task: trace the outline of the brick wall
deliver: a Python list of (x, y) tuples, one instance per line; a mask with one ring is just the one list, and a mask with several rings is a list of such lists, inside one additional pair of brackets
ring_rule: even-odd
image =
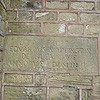
[[(100, 59), (100, 19), (100, 0), (4, 0), (6, 7), (6, 15), (1, 13), (4, 11), (3, 8), (0, 13), (3, 17), (5, 24), (1, 25), (5, 28), (3, 33), (6, 33), (4, 37), (0, 37), (1, 45), (3, 42), (4, 50), (0, 52), (3, 58), (1, 62), (2, 67), (1, 68), (1, 86), (0, 90), (1, 96), (1, 100), (100, 100), (100, 63), (99, 65)], [(4, 38), (4, 41), (1, 39)]]

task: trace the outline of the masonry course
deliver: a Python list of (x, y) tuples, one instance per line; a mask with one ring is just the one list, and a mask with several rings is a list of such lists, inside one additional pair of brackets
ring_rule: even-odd
[(100, 100), (100, 41), (100, 0), (4, 0), (4, 4), (0, 2), (0, 100)]

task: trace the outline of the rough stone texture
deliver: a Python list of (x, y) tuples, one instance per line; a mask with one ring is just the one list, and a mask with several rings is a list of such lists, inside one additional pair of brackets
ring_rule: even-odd
[(30, 83), (28, 84), (32, 84), (32, 79), (33, 81), (32, 76), (33, 75), (28, 75), (14, 74), (6, 74), (5, 77), (5, 82), (8, 83), (15, 83), (26, 84)]
[(0, 31), (0, 35), (5, 35), (5, 34), (7, 31), (6, 27), (7, 23), (6, 21), (2, 20), (1, 19)]
[(17, 12), (12, 10), (13, 11), (7, 11), (7, 20), (10, 21), (16, 21), (17, 17)]
[(0, 36), (0, 46), (3, 46), (4, 42), (4, 37)]
[(1, 4), (0, 2), (0, 16), (2, 16), (5, 20), (6, 16), (6, 13), (2, 5)]
[(18, 14), (18, 20), (21, 21), (31, 21), (33, 17), (33, 12), (29, 11), (31, 12), (27, 11), (19, 11)]
[(78, 100), (78, 90), (72, 87), (65, 87), (61, 88), (50, 88), (50, 92), (49, 90), (50, 94), (50, 100), (68, 100), (66, 99), (71, 100)]
[(92, 77), (80, 76), (73, 76), (65, 74), (53, 74), (49, 75), (48, 81), (50, 86), (69, 86), (67, 85), (71, 86), (69, 85), (79, 86), (83, 86), (81, 85), (86, 86), (91, 86), (92, 84)]
[(71, 6), (72, 9), (85, 10), (93, 10), (94, 8), (94, 3), (88, 2), (73, 2), (72, 1)]
[(94, 81), (94, 93), (99, 96), (100, 96), (100, 76), (95, 76)]
[(0, 73), (0, 96), (1, 94), (1, 84), (2, 78), (1, 71)]
[[(0, 71), (2, 75), (0, 78), (5, 81), (2, 84), (2, 92), (4, 99), (2, 99), (0, 95), (0, 100), (100, 100), (100, 60), (100, 42), (100, 37), (99, 33), (100, 29), (100, 0), (3, 0), (5, 4), (0, 4), (0, 35), (4, 34), (6, 36), (0, 38), (0, 45), (5, 49), (0, 51), (0, 58), (2, 55), (2, 59), (0, 63)], [(4, 6), (8, 9), (5, 11), (3, 6)], [(25, 36), (30, 34), (31, 36)], [(82, 33), (84, 29), (84, 34)], [(33, 37), (32, 35), (37, 35)], [(1, 93), (1, 86), (0, 91)], [(3, 89), (4, 86), (4, 91)]]
[(24, 33), (28, 34), (29, 33), (40, 33), (40, 24), (38, 23), (21, 23), (15, 22), (17, 23), (11, 23), (7, 24), (10, 25), (8, 27), (8, 31), (9, 33), (7, 34), (12, 33), (13, 34), (18, 33), (19, 34)]
[(61, 1), (56, 0), (52, 1), (54, 0), (46, 0), (46, 8), (51, 9), (68, 9), (68, 4), (67, 0), (59, 0)]
[(1, 98), (2, 89), (1, 91), (2, 88), (2, 83), (1, 85), (2, 77), (0, 72), (0, 100)]
[(76, 22), (77, 20), (77, 14), (75, 13), (68, 13), (64, 12), (66, 13), (60, 13), (59, 18), (60, 21), (67, 21), (70, 22), (68, 21), (72, 22)]
[(83, 34), (84, 27), (82, 26), (84, 25), (68, 25), (68, 33), (71, 34), (81, 34), (79, 35)]
[(38, 9), (42, 8), (42, 0), (16, 0), (18, 1), (14, 0), (10, 0), (11, 2), (10, 1), (11, 8), (15, 8), (20, 9), (24, 8), (33, 9)]
[(100, 33), (100, 25), (87, 25), (86, 28), (86, 32), (84, 33), (88, 34), (99, 35)]
[(54, 34), (61, 34), (65, 33), (65, 29), (66, 25), (64, 24), (62, 24), (58, 23), (60, 24), (52, 23), (44, 23), (43, 30), (44, 28), (44, 34), (49, 34), (47, 33)]
[(2, 61), (0, 61), (0, 71), (1, 73), (3, 69), (2, 65)]
[(82, 100), (92, 100), (93, 98), (92, 94), (92, 90), (83, 90), (82, 93)]
[(100, 2), (97, 2), (96, 6), (97, 10), (100, 10)]
[(13, 71), (11, 70), (20, 71), (35, 71), (52, 72), (65, 73), (86, 74), (97, 74), (98, 70), (97, 53), (97, 39), (95, 38), (72, 38), (54, 37), (41, 37), (35, 36), (37, 37), (27, 36), (18, 36), (20, 37), (14, 36), (9, 36), (7, 37), (6, 38), (6, 48), (4, 62), (4, 69), (6, 70)]
[(46, 21), (47, 20), (52, 21), (56, 21), (57, 19), (57, 13), (55, 12), (36, 12), (35, 16), (36, 18), (34, 19), (39, 20), (44, 21), (42, 20)]
[(83, 13), (80, 15), (81, 21), (81, 22), (86, 23), (100, 23), (100, 19), (99, 21), (100, 17), (100, 14), (92, 13)]
[(5, 86), (4, 100), (46, 100), (46, 88), (44, 87), (11, 87)]
[(44, 74), (36, 74), (35, 77), (36, 81), (35, 79), (35, 84), (38, 86), (45, 85), (46, 87), (46, 75)]

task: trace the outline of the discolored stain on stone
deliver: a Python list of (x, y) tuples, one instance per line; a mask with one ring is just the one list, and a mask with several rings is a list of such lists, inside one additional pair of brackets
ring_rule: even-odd
[(57, 88), (52, 88), (54, 87), (50, 88), (49, 95), (50, 100), (78, 100), (78, 90), (73, 87), (69, 87)]
[(14, 1), (16, 0), (11, 0), (10, 4), (11, 6), (11, 8), (24, 9), (22, 8), (33, 9), (41, 9), (42, 7), (42, 0), (20, 0)]
[(6, 42), (4, 58), (3, 65), (4, 63), (4, 70), (13, 71), (20, 71), (43, 72), (65, 73), (76, 74), (90, 75), (92, 74), (97, 75), (98, 71), (98, 59), (97, 38), (77, 38), (79, 37), (74, 38), (68, 37), (70, 38), (62, 37), (51, 37), (27, 36), (7, 36), (6, 38)]
[(26, 84), (32, 84), (32, 79), (33, 81), (32, 76), (33, 75), (28, 75), (14, 74), (5, 74), (5, 82), (8, 83), (13, 83)]
[(4, 96), (4, 100), (46, 100), (46, 88), (40, 87), (17, 87), (5, 86), (5, 90), (4, 88), (5, 91)]
[(56, 21), (57, 19), (57, 13), (55, 12), (36, 12), (35, 17), (36, 20), (45, 21)]

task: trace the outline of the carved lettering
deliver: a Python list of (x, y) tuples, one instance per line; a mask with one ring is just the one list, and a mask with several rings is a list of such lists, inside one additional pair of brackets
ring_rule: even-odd
[[(73, 38), (55, 37), (37, 37), (39, 36), (32, 37), (21, 37), (17, 38), (16, 36), (12, 36), (10, 40), (10, 36), (7, 42), (8, 43), (7, 46), (6, 55), (5, 60), (6, 58), (6, 64), (5, 66), (9, 65), (19, 66), (27, 66), (34, 67), (38, 71), (39, 69), (43, 69), (43, 71), (56, 72), (63, 72), (67, 73), (73, 72), (77, 73), (79, 71), (81, 74), (81, 72), (85, 74), (86, 72), (89, 73), (95, 72), (96, 74), (98, 71), (98, 62), (97, 57), (98, 59), (97, 52), (98, 54), (97, 45), (97, 39), (95, 38)], [(15, 41), (11, 41), (14, 43), (12, 44), (11, 45), (9, 41), (14, 40), (15, 39), (17, 39), (18, 41), (17, 45)], [(27, 39), (25, 38), (30, 38), (31, 44), (26, 41), (30, 39)], [(11, 63), (9, 62), (14, 61)], [(12, 39), (13, 37), (14, 39)], [(77, 72), (75, 72), (76, 70)], [(10, 60), (7, 60), (8, 59)], [(92, 70), (89, 70), (90, 69)]]

